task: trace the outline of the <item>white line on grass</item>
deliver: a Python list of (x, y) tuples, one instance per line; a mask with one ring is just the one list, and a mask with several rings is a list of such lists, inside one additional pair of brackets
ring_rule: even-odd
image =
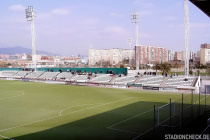
[[(201, 99), (200, 100), (201, 101), (205, 99), (205, 97)], [(193, 104), (195, 104), (199, 102), (199, 100), (198, 101)]]
[(62, 116), (62, 113), (63, 111), (68, 109), (77, 107), (81, 106), (90, 105), (94, 105), (92, 104), (82, 104), (84, 105), (79, 105), (68, 107), (64, 109), (59, 112), (59, 116)]
[(0, 135), (0, 137), (5, 138), (10, 140), (14, 140), (10, 138), (5, 136)]
[(117, 123), (108, 127), (109, 128), (113, 127), (124, 122), (125, 122), (134, 118), (142, 115), (155, 109), (150, 109), (152, 110), (148, 110), (142, 113), (136, 115), (127, 119)]
[(0, 98), (0, 100), (3, 99), (5, 99), (17, 97), (25, 95), (25, 92), (21, 91), (10, 91), (13, 92), (19, 92), (23, 94), (14, 96), (8, 97), (6, 97)]
[(78, 112), (90, 109), (102, 106), (114, 103), (126, 100), (133, 98), (134, 97), (131, 97), (124, 99), (111, 102), (99, 105), (91, 107), (90, 107), (83, 109), (71, 112), (64, 114), (62, 115), (66, 115)]
[(108, 127), (106, 128), (118, 131), (126, 132), (131, 133), (138, 134), (142, 134), (140, 133), (134, 132), (121, 129), (112, 128), (115, 126), (127, 121), (142, 115), (153, 110), (153, 109), (146, 111), (142, 113), (136, 115), (125, 120), (119, 122), (115, 124)]
[[(58, 115), (55, 116), (43, 119), (28, 123), (17, 126), (11, 127), (6, 129), (0, 130), (0, 132), (2, 132), (13, 129), (18, 128), (24, 126), (25, 126), (36, 123), (41, 122), (47, 120), (49, 120), (55, 118), (62, 117)], [(127, 98), (111, 102), (110, 102), (96, 106), (87, 108), (81, 110), (75, 111), (68, 113), (62, 115), (62, 116), (70, 114), (75, 113), (89, 109), (90, 109), (101, 106), (114, 103), (126, 100), (133, 98), (134, 97), (131, 97)]]
[[(153, 129), (155, 128), (153, 127), (149, 129), (143, 133), (139, 135), (133, 139), (131, 140), (135, 140), (139, 138), (140, 137)], [(176, 124), (178, 125), (173, 126), (171, 127), (176, 127), (181, 123)], [(177, 113), (173, 116), (172, 117), (172, 118), (176, 115), (180, 113), (182, 112), (180, 112), (178, 113)], [(162, 122), (162, 123), (170, 119), (170, 118), (167, 119)], [(190, 106), (186, 108), (183, 110), (189, 109), (187, 108), (192, 107)], [(158, 125), (157, 125), (154, 127), (159, 126), (159, 125)], [(160, 125), (160, 126), (164, 126), (162, 125)], [(165, 126), (167, 126), (166, 124)]]
[(153, 129), (153, 127), (149, 129), (143, 133), (131, 140), (135, 140), (139, 138), (140, 137)]
[(24, 126), (25, 126), (36, 123), (47, 120), (52, 119), (57, 117), (61, 117), (59, 116), (54, 116), (52, 117), (51, 117), (39, 120), (32, 122), (24, 124), (17, 126), (11, 127), (6, 129), (0, 130), (0, 132), (2, 132), (13, 129), (18, 128)]
[(120, 131), (129, 133), (136, 134), (142, 134), (140, 133), (134, 132), (125, 130), (113, 128), (108, 128), (113, 130)]

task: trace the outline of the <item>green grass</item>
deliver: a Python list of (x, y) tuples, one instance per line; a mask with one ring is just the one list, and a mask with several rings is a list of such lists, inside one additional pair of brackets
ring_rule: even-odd
[[(157, 107), (169, 103), (170, 97), (173, 101), (180, 100), (182, 94), (178, 93), (160, 92), (156, 91), (132, 90), (93, 87), (81, 86), (63, 85), (16, 81), (8, 81), (0, 80), (0, 139), (11, 138), (18, 140), (50, 140), (73, 139), (132, 139), (138, 136), (148, 130), (153, 126), (153, 110), (154, 105)], [(149, 111), (147, 113), (140, 115), (146, 111)], [(185, 97), (190, 96), (187, 93)]]

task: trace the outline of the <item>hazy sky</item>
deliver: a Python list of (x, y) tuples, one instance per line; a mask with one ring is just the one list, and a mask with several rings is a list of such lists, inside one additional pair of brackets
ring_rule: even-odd
[[(148, 45), (166, 47), (170, 50), (180, 51), (184, 51), (184, 0), (38, 0), (0, 0), (0, 47), (8, 47), (21, 46), (27, 48), (31, 48), (31, 33), (30, 22), (27, 21), (25, 17), (25, 9), (29, 6), (33, 6), (37, 16), (35, 20), (36, 42), (36, 49), (68, 56), (81, 54), (86, 56), (88, 53), (89, 44), (93, 44), (93, 49), (129, 48), (127, 42), (127, 38), (133, 38), (133, 49), (135, 42), (135, 25), (131, 21), (131, 14), (136, 11), (140, 11), (139, 35), (139, 43), (143, 45)], [(198, 51), (201, 43), (210, 43), (210, 18), (207, 16), (189, 1), (190, 23), (190, 51)]]

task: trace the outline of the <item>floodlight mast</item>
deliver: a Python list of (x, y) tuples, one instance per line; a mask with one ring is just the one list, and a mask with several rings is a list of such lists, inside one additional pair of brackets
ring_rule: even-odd
[(135, 43), (136, 49), (136, 70), (139, 70), (139, 51), (138, 44), (139, 46), (138, 37), (138, 24), (140, 21), (140, 16), (139, 12), (136, 12), (130, 16), (132, 16), (131, 22), (134, 23), (135, 23), (135, 27), (136, 37), (136, 45)]
[(35, 13), (34, 10), (32, 6), (27, 6), (29, 7), (25, 10), (26, 14), (26, 17), (27, 21), (31, 21), (31, 28), (32, 42), (32, 58), (33, 66), (32, 66), (35, 71), (36, 71), (36, 56), (35, 41), (35, 33), (34, 22), (36, 15), (35, 17)]
[(189, 73), (189, 14), (188, 1), (190, 0), (184, 0), (184, 20), (185, 36), (185, 76), (188, 77)]
[(128, 38), (127, 41), (127, 42), (129, 46), (130, 51), (129, 52), (129, 65), (131, 65), (131, 58), (132, 60), (131, 53), (131, 48), (132, 42), (132, 38)]

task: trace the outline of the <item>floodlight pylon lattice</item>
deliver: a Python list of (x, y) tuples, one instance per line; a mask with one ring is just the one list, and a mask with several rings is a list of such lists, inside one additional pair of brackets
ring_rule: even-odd
[(129, 46), (130, 51), (129, 52), (129, 65), (131, 65), (131, 59), (132, 61), (131, 52), (131, 48), (132, 42), (132, 38), (128, 38), (127, 41), (127, 42)]
[(36, 15), (35, 17), (35, 12), (32, 6), (28, 6), (28, 7), (29, 8), (25, 9), (27, 22), (28, 21), (32, 22), (31, 23), (31, 28), (32, 42), (32, 60), (33, 66), (32, 66), (35, 71), (36, 71), (36, 56), (35, 41), (35, 31), (34, 22)]
[(189, 73), (189, 14), (188, 1), (190, 0), (184, 0), (184, 21), (185, 37), (185, 76), (188, 77)]
[(135, 27), (136, 37), (136, 45), (135, 43), (136, 49), (136, 70), (139, 70), (139, 53), (138, 44), (139, 46), (138, 37), (138, 24), (140, 21), (140, 16), (139, 12), (136, 12), (130, 16), (133, 18), (131, 18), (131, 22), (134, 23), (135, 23)]

